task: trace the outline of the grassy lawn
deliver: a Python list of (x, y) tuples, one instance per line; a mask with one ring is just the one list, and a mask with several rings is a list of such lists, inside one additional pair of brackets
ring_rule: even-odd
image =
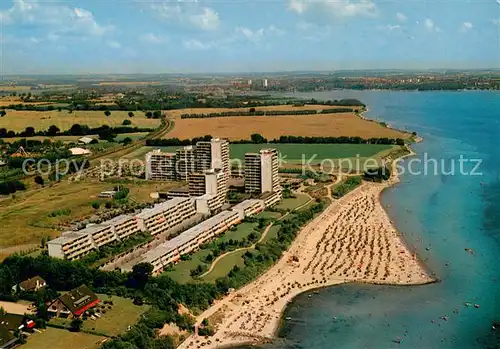
[(304, 204), (310, 200), (310, 199), (307, 195), (303, 194), (293, 194), (297, 197), (293, 198), (288, 198), (284, 199), (281, 203), (276, 206), (276, 208), (281, 209), (293, 210), (294, 209)]
[(224, 277), (230, 272), (235, 265), (242, 267), (244, 266), (244, 259), (241, 257), (245, 254), (246, 250), (238, 251), (230, 254), (226, 256), (219, 260), (213, 270), (208, 274), (202, 277), (202, 281), (214, 283), (217, 278)]
[(276, 225), (273, 225), (270, 229), (261, 243), (265, 243), (275, 238), (277, 238), (279, 230), (280, 230), (280, 226)]
[[(7, 198), (0, 201), (0, 223), (3, 229), (0, 229), (0, 249), (16, 245), (31, 244), (39, 244), (41, 238), (45, 236), (55, 237), (60, 235), (60, 229), (72, 221), (89, 217), (96, 211), (90, 206), (93, 201), (98, 201), (104, 203), (105, 200), (98, 200), (97, 195), (102, 191), (112, 189), (117, 183), (109, 182), (87, 181), (71, 182), (63, 181), (53, 186), (37, 189), (25, 192), (17, 192), (15, 198)], [(151, 202), (150, 193), (172, 187), (175, 184), (162, 182), (136, 181), (132, 183), (121, 183), (130, 189), (129, 199), (138, 202)], [(51, 217), (51, 213), (64, 212), (59, 215)]]
[[(369, 144), (231, 144), (230, 149), (231, 159), (243, 159), (246, 152), (257, 152), (261, 149), (266, 148), (274, 148), (278, 150), (283, 161), (282, 166), (287, 167), (293, 165), (302, 164), (302, 159), (304, 155), (305, 162), (315, 166), (325, 159), (329, 159), (333, 162), (334, 166), (346, 167), (347, 160), (340, 162), (341, 159), (350, 159), (350, 163), (356, 164), (356, 159), (362, 165), (368, 159), (374, 159), (378, 161), (382, 157), (387, 155), (399, 146)], [(179, 147), (172, 146), (164, 147), (151, 147), (145, 146), (125, 156), (127, 158), (135, 158), (144, 159), (146, 153), (154, 149), (161, 149), (165, 152), (175, 152)], [(325, 162), (325, 166), (330, 165)]]
[(173, 266), (171, 271), (164, 272), (164, 274), (168, 276), (174, 280), (180, 283), (186, 283), (194, 281), (190, 274), (191, 270), (196, 268), (198, 265), (203, 264), (209, 266), (203, 262), (208, 254), (209, 254), (211, 250), (205, 249), (204, 250), (200, 250), (190, 255), (191, 259), (190, 260), (182, 261)]
[(254, 228), (257, 227), (257, 223), (251, 223), (245, 222), (238, 225), (236, 230), (229, 230), (219, 239), (216, 241), (226, 241), (226, 242), (230, 240), (240, 241), (249, 236), (253, 231), (254, 233)]
[(276, 219), (281, 217), (281, 214), (278, 212), (277, 212), (264, 211), (255, 216), (257, 218), (272, 219)]
[(148, 119), (143, 112), (134, 112), (134, 117), (130, 118), (127, 111), (112, 111), (109, 117), (104, 114), (104, 111), (74, 111), (70, 114), (67, 110), (57, 111), (25, 111), (7, 110), (7, 115), (2, 118), (2, 126), (8, 130), (12, 130), (17, 132), (22, 131), (28, 126), (34, 127), (36, 131), (43, 130), (47, 130), (49, 126), (55, 125), (62, 131), (70, 129), (73, 124), (87, 125), (90, 127), (98, 127), (103, 125), (107, 125), (111, 127), (122, 125), (123, 120), (128, 119), (133, 123), (129, 126), (132, 127), (157, 128), (160, 124), (160, 119)]
[[(139, 320), (140, 315), (149, 309), (149, 305), (138, 306), (133, 304), (133, 300), (115, 296), (100, 294), (98, 296), (101, 302), (98, 306), (93, 309), (100, 313), (101, 317), (94, 320), (89, 318), (84, 321), (82, 329), (86, 331), (90, 331), (109, 336), (117, 336), (125, 332), (129, 326), (131, 326)], [(49, 323), (51, 323), (70, 327), (71, 319), (57, 318), (52, 318)], [(104, 304), (104, 301), (112, 301), (114, 305)], [(104, 309), (106, 313), (103, 312)]]
[(79, 332), (80, 333), (71, 332), (62, 329), (48, 328), (42, 332), (44, 333), (35, 333), (27, 339), (27, 343), (20, 346), (23, 349), (97, 349), (103, 341), (108, 338)]
[[(83, 329), (106, 334), (110, 336), (116, 336), (127, 331), (128, 326), (134, 325), (139, 319), (141, 314), (149, 309), (149, 305), (138, 306), (133, 304), (133, 300), (115, 296), (99, 295), (99, 299), (101, 300), (101, 307), (106, 306), (106, 313), (96, 320), (88, 319), (84, 322)], [(103, 301), (112, 301), (111, 309), (108, 309), (110, 305), (104, 305)]]

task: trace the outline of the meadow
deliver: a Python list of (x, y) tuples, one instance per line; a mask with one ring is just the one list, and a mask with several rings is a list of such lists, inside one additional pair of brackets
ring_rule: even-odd
[(69, 130), (73, 124), (87, 125), (92, 128), (107, 125), (111, 127), (122, 126), (122, 122), (127, 119), (133, 123), (128, 127), (155, 128), (160, 125), (160, 120), (156, 119), (148, 119), (143, 112), (134, 112), (134, 117), (130, 118), (127, 111), (112, 111), (109, 117), (104, 114), (104, 111), (74, 111), (70, 114), (68, 110), (56, 111), (25, 111), (7, 110), (7, 115), (1, 119), (1, 127), (18, 132), (23, 131), (28, 126), (34, 127), (36, 131), (45, 131), (52, 125), (56, 126), (62, 131)]

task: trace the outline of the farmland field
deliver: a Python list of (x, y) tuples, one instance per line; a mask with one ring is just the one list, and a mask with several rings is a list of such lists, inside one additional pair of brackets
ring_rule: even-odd
[[(203, 136), (209, 134), (215, 137), (227, 138), (233, 140), (250, 139), (251, 134), (258, 133), (269, 139), (278, 138), (283, 135), (306, 136), (322, 137), (327, 136), (337, 137), (342, 136), (358, 136), (364, 138), (378, 137), (399, 138), (408, 138), (409, 134), (385, 127), (375, 122), (365, 120), (353, 113), (271, 116), (243, 116), (191, 119), (181, 119), (180, 115), (186, 113), (203, 113), (231, 111), (236, 109), (214, 109), (186, 109), (168, 113), (168, 117), (175, 117), (175, 128), (165, 137), (183, 139)], [(283, 110), (301, 110), (290, 106), (281, 106)], [(276, 107), (266, 107), (270, 110), (281, 110)], [(314, 106), (306, 106), (305, 109), (314, 109)], [(263, 107), (256, 110), (265, 110)], [(322, 110), (326, 106), (321, 106)]]
[(7, 110), (7, 115), (2, 118), (1, 123), (2, 127), (17, 132), (23, 131), (28, 126), (34, 127), (36, 131), (46, 131), (51, 125), (55, 125), (62, 131), (69, 130), (73, 124), (86, 125), (90, 127), (98, 127), (103, 125), (107, 125), (111, 127), (122, 125), (123, 120), (128, 119), (133, 123), (129, 127), (155, 128), (160, 125), (160, 120), (156, 119), (146, 119), (144, 112), (134, 112), (134, 117), (130, 118), (127, 111), (112, 111), (109, 117), (105, 116), (104, 111), (74, 111), (70, 114), (67, 110), (57, 111), (25, 111)]

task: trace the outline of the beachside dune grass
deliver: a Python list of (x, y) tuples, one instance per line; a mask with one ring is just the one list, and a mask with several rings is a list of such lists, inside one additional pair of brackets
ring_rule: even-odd
[(46, 131), (51, 125), (55, 125), (62, 131), (69, 130), (73, 124), (87, 125), (92, 128), (107, 125), (111, 127), (121, 126), (124, 120), (129, 120), (133, 123), (129, 127), (154, 128), (160, 126), (160, 120), (156, 119), (148, 119), (143, 112), (134, 112), (134, 117), (130, 118), (127, 111), (111, 111), (111, 116), (106, 116), (103, 111), (74, 111), (70, 114), (68, 110), (56, 111), (25, 111), (7, 110), (7, 114), (2, 118), (1, 123), (2, 127), (16, 132), (24, 131), (27, 126), (35, 127), (35, 131)]

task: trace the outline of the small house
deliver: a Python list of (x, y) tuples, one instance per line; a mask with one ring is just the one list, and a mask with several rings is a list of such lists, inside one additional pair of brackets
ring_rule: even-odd
[(84, 144), (89, 144), (95, 139), (88, 137), (83, 137), (79, 139), (78, 138), (78, 142)]
[(75, 318), (79, 317), (87, 310), (92, 308), (97, 305), (100, 301), (95, 293), (90, 290), (86, 285), (82, 285), (62, 295), (48, 306), (49, 315), (54, 317)]
[(47, 284), (45, 280), (39, 276), (35, 276), (22, 282), (15, 286), (14, 287), (14, 291), (17, 292), (27, 292), (34, 293), (47, 286)]
[(0, 316), (0, 325), (4, 326), (7, 330), (13, 332), (17, 330), (24, 330), (33, 328), (35, 325), (34, 321), (30, 319), (23, 315), (6, 313)]

